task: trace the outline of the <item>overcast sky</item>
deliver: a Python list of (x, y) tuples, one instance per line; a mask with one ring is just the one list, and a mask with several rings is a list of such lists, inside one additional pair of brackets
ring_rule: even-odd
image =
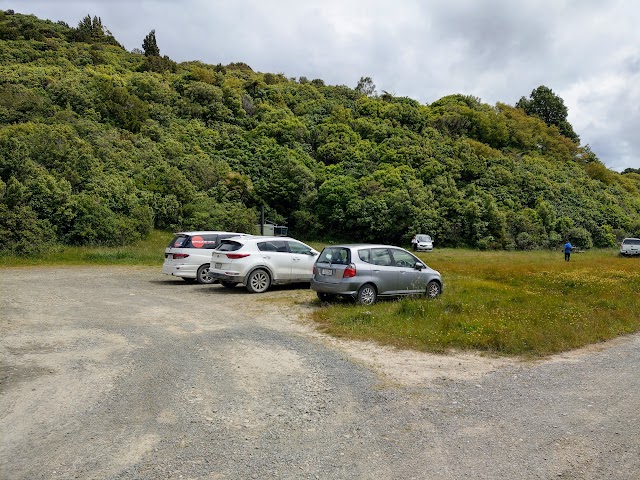
[(160, 52), (176, 61), (198, 60), (210, 64), (244, 62), (259, 72), (282, 73), (289, 77), (321, 78), (328, 84), (355, 87), (360, 77), (371, 76), (379, 92), (385, 91), (428, 104), (450, 93), (473, 95), (494, 106), (497, 101), (513, 105), (541, 84), (550, 88), (565, 101), (574, 130), (610, 169), (620, 171), (627, 167), (640, 168), (640, 3), (635, 0), (258, 0), (0, 0), (1, 7), (55, 21), (62, 20), (75, 27), (85, 15), (100, 16), (103, 23), (126, 49), (141, 48), (144, 37), (154, 28)]

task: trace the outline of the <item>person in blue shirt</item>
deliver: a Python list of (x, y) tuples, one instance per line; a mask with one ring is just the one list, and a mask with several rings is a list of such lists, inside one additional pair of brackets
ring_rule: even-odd
[(565, 261), (569, 261), (570, 259), (570, 255), (573, 248), (572, 244), (567, 240), (567, 241), (564, 246), (564, 249)]

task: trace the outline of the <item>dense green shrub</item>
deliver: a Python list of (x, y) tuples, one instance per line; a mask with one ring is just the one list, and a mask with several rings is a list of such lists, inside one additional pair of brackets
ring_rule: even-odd
[[(607, 169), (569, 127), (562, 101), (545, 87), (537, 90), (517, 108), (500, 103), (492, 107), (469, 95), (449, 95), (429, 105), (384, 92), (378, 96), (370, 78), (358, 88), (326, 85), (322, 80), (289, 79), (282, 74), (256, 72), (241, 61), (227, 66), (190, 62), (178, 64), (169, 58), (123, 50), (97, 17), (85, 16), (75, 28), (25, 15), (0, 13), (0, 250), (31, 255), (55, 243), (118, 245), (146, 236), (151, 229), (220, 229), (253, 232), (260, 207), (265, 206), (269, 219), (287, 224), (291, 234), (357, 241), (404, 243), (415, 233), (430, 233), (438, 246), (464, 246), (485, 249), (558, 248), (566, 238), (581, 248), (608, 247), (628, 235), (640, 236), (640, 175), (631, 169), (622, 175)], [(555, 107), (556, 117), (541, 115), (545, 102)]]

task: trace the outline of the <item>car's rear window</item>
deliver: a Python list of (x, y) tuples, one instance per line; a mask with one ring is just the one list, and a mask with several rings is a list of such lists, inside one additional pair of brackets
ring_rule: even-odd
[(217, 249), (219, 251), (236, 251), (242, 248), (243, 244), (236, 241), (228, 240), (222, 240), (221, 244), (220, 245)]
[(624, 245), (640, 245), (640, 239), (624, 239), (623, 242)]
[(327, 247), (323, 249), (323, 250), (317, 262), (337, 264), (342, 264), (347, 265), (350, 261), (350, 253), (347, 248), (337, 247)]
[(171, 248), (193, 248), (212, 249), (217, 246), (218, 238), (218, 234), (204, 234), (200, 235), (195, 235), (191, 236), (187, 235), (176, 235), (168, 245)]
[(182, 248), (185, 243), (188, 239), (190, 237), (183, 235), (176, 235), (171, 241), (168, 245), (169, 248)]

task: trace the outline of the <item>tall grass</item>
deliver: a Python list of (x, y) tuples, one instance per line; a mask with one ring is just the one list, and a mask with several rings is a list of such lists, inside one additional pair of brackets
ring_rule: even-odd
[(174, 234), (170, 232), (154, 231), (146, 239), (135, 242), (130, 245), (119, 247), (81, 247), (55, 246), (49, 251), (37, 256), (29, 257), (20, 257), (10, 256), (0, 257), (0, 267), (19, 266), (54, 265), (124, 265), (160, 266), (164, 259), (164, 250)]
[(385, 344), (425, 351), (472, 350), (506, 355), (539, 357), (583, 346), (640, 330), (640, 259), (618, 257), (614, 250), (597, 250), (572, 255), (571, 262), (565, 262), (560, 252), (485, 252), (440, 249), (433, 252), (419, 255), (427, 264), (441, 272), (445, 289), (443, 295), (435, 301), (417, 297), (385, 302), (366, 307), (342, 303), (317, 310), (313, 315), (324, 331), (337, 336), (370, 340)]

